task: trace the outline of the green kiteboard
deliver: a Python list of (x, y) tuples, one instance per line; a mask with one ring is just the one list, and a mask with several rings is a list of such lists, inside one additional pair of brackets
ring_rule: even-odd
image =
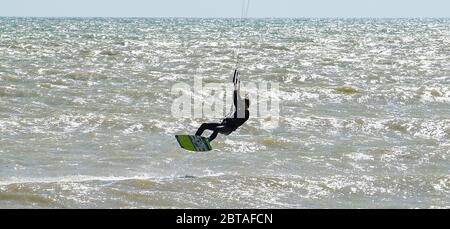
[(175, 137), (182, 148), (191, 151), (202, 152), (211, 151), (212, 149), (211, 145), (210, 144), (209, 139), (204, 137), (192, 135), (176, 135)]

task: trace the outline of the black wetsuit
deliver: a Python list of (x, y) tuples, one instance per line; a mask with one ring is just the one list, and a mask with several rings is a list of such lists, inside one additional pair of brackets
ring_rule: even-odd
[(217, 137), (218, 133), (224, 134), (225, 135), (229, 135), (245, 123), (249, 119), (250, 113), (246, 108), (245, 101), (239, 96), (237, 91), (235, 89), (234, 94), (234, 105), (236, 110), (231, 118), (227, 118), (222, 121), (222, 123), (205, 123), (201, 125), (196, 134), (197, 136), (201, 136), (205, 130), (212, 130), (213, 132), (209, 139), (210, 143), (212, 141)]

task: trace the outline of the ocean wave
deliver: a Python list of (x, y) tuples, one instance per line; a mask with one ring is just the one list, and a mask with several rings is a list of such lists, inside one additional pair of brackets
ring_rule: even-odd
[(119, 55), (119, 52), (111, 50), (104, 50), (99, 53), (102, 55), (111, 56), (115, 56)]
[(29, 203), (28, 207), (30, 207), (37, 204), (38, 206), (42, 205), (45, 206), (49, 206), (53, 204), (55, 204), (56, 201), (50, 198), (40, 195), (28, 193), (18, 193), (5, 191), (1, 191), (0, 194), (0, 202), (6, 202), (4, 201), (12, 202)]
[[(450, 177), (435, 175), (397, 175), (345, 176), (341, 175), (315, 176), (264, 176), (222, 175), (220, 176), (210, 176), (191, 179), (171, 179), (154, 182), (144, 179), (114, 179), (108, 178), (102, 182), (95, 178), (90, 181), (85, 181), (81, 184), (50, 183), (46, 184), (25, 183), (18, 185), (1, 186), (2, 190), (11, 189), (4, 198), (22, 204), (36, 202), (48, 207), (71, 206), (99, 207), (104, 206), (103, 198), (116, 199), (116, 207), (176, 208), (183, 207), (196, 208), (200, 207), (221, 208), (232, 206), (243, 208), (263, 207), (268, 208), (319, 208), (326, 205), (330, 208), (348, 207), (375, 208), (393, 206), (408, 208), (412, 208), (418, 205), (403, 200), (420, 197), (429, 202), (424, 202), (419, 206), (425, 208), (449, 205), (448, 201), (440, 202), (432, 199), (438, 197), (445, 198), (450, 192), (450, 188), (448, 184)], [(38, 195), (27, 193), (26, 188), (43, 193)], [(366, 203), (375, 196), (381, 198), (381, 201)], [(355, 202), (343, 201), (351, 197)], [(179, 198), (180, 193), (189, 198)], [(22, 187), (16, 191), (17, 186)], [(337, 200), (344, 203), (333, 202)]]
[(369, 118), (342, 119), (331, 117), (315, 117), (295, 118), (294, 117), (282, 119), (290, 128), (307, 130), (318, 129), (326, 129), (326, 131), (335, 130), (350, 133), (361, 133), (369, 135), (378, 134), (398, 134), (404, 137), (408, 136), (412, 137), (431, 138), (429, 139), (443, 140), (448, 139), (449, 135), (448, 135), (450, 123), (447, 119), (436, 120), (430, 119), (406, 118), (387, 119)]
[(358, 93), (361, 91), (359, 90), (358, 89), (351, 86), (338, 86), (340, 87), (336, 87), (335, 90), (342, 93), (351, 94)]

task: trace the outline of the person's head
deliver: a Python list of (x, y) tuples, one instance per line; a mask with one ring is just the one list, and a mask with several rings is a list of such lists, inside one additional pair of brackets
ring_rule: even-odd
[(250, 106), (250, 102), (249, 98), (245, 98), (245, 109), (248, 110)]

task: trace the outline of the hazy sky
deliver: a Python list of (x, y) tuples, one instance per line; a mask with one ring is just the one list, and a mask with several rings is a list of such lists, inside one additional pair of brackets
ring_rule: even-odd
[[(73, 16), (90, 17), (241, 17), (241, 0), (0, 0), (0, 16), (48, 16), (69, 17)], [(250, 5), (249, 17), (446, 17), (450, 17), (450, 0), (251, 0)]]

